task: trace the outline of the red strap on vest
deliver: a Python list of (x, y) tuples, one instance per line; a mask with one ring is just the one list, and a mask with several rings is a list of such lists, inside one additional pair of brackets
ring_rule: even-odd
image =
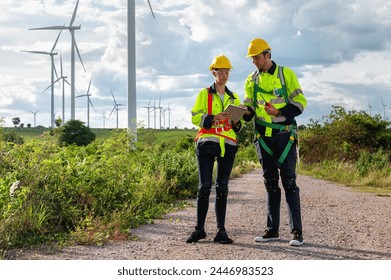
[(212, 107), (213, 95), (214, 94), (210, 93), (210, 86), (208, 89), (208, 115), (212, 115)]
[[(216, 122), (215, 121), (215, 125), (220, 125), (224, 124), (224, 126), (217, 127), (208, 129), (202, 128), (199, 131), (197, 135), (195, 140), (196, 140), (203, 134), (214, 134), (231, 140), (235, 142), (237, 142), (237, 140), (225, 135), (221, 134), (220, 133), (224, 131), (228, 131), (228, 130), (232, 129), (232, 125), (228, 122), (228, 119), (225, 120)], [(212, 115), (212, 111), (213, 93), (210, 92), (210, 88), (211, 87), (207, 88), (208, 92), (208, 115)]]
[(204, 128), (200, 129), (195, 139), (196, 140), (203, 134), (212, 134), (228, 139), (232, 141), (237, 142), (237, 140), (228, 136), (221, 134), (219, 134), (223, 131), (224, 131), (222, 127), (218, 128), (216, 128), (206, 129)]

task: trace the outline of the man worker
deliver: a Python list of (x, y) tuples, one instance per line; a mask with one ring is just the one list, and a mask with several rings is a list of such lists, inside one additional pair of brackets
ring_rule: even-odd
[(255, 125), (255, 134), (261, 150), (264, 181), (267, 193), (267, 221), (264, 235), (255, 237), (255, 242), (264, 242), (279, 239), (281, 192), (279, 185), (279, 176), (285, 192), (285, 198), (288, 206), (289, 222), (290, 229), (293, 236), (288, 245), (295, 246), (301, 246), (304, 242), (301, 216), (300, 195), (299, 188), (296, 183), (297, 143), (297, 128), (295, 117), (301, 114), (306, 106), (306, 101), (296, 75), (291, 69), (277, 65), (271, 58), (271, 48), (267, 42), (260, 38), (255, 38), (249, 44), (247, 57), (251, 58), (257, 69), (246, 78), (245, 86), (244, 104), (248, 106), (248, 111), (243, 118), (246, 122), (254, 119)]

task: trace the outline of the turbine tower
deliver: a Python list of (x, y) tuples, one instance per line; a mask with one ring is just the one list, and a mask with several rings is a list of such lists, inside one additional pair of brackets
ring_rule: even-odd
[(170, 107), (170, 103), (169, 103), (167, 108), (165, 108), (163, 109), (164, 121), (164, 128), (165, 126), (165, 117), (166, 119), (165, 115), (165, 112), (168, 111), (168, 129), (170, 129), (170, 111), (171, 111)]
[(162, 127), (162, 111), (163, 107), (161, 105), (161, 93), (159, 99), (159, 104), (157, 108), (159, 111), (159, 129), (163, 128)]
[(156, 129), (156, 112), (157, 108), (156, 105), (156, 98), (154, 101), (153, 112), (154, 110), (154, 129)]
[(69, 26), (52, 26), (46, 27), (29, 29), (32, 30), (62, 30), (67, 29), (70, 31), (71, 37), (71, 120), (75, 120), (75, 53), (76, 51), (78, 55), (84, 70), (85, 71), (86, 71), (79, 51), (76, 42), (74, 32), (75, 30), (79, 30), (81, 29), (81, 25), (77, 26), (73, 25), (74, 21), (75, 21), (79, 0), (77, 0), (75, 7)]
[(54, 107), (54, 75), (55, 73), (57, 77), (57, 73), (54, 62), (54, 55), (57, 55), (57, 52), (54, 52), (54, 48), (55, 49), (59, 38), (61, 34), (62, 30), (61, 29), (54, 44), (50, 52), (38, 51), (21, 51), (24, 52), (39, 54), (42, 54), (49, 55), (51, 59), (51, 82), (50, 86), (51, 90), (51, 128), (53, 128), (55, 127), (55, 123), (54, 118), (55, 120)]
[(91, 76), (87, 92), (86, 94), (76, 96), (75, 98), (77, 98), (85, 96), (87, 97), (87, 124), (88, 128), (90, 126), (89, 124), (90, 122), (89, 123), (90, 117), (90, 104), (96, 113), (96, 109), (94, 107), (90, 98), (91, 94), (89, 94), (91, 84), (92, 80), (92, 76)]
[[(127, 0), (127, 14), (128, 36), (128, 103), (127, 101), (128, 108), (128, 131), (131, 131), (135, 137), (135, 141), (137, 141), (137, 115), (136, 82), (136, 50), (135, 27), (135, 1), (131, 0)], [(155, 19), (152, 7), (149, 0), (147, 0), (153, 17)]]

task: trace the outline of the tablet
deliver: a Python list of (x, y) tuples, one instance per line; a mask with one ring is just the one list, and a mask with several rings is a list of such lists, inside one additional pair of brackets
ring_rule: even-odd
[(244, 115), (247, 110), (246, 108), (241, 107), (231, 104), (229, 104), (225, 111), (226, 112), (230, 113), (232, 116), (232, 118), (231, 118), (233, 122), (238, 122), (243, 115)]

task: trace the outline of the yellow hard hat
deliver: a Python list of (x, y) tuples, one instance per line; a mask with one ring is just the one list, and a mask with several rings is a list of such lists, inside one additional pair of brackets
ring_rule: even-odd
[(271, 50), (271, 48), (266, 41), (260, 38), (254, 38), (250, 43), (248, 47), (248, 52), (247, 57), (250, 57), (255, 56), (267, 50)]
[(225, 68), (229, 69), (233, 68), (229, 60), (226, 56), (222, 55), (219, 55), (214, 58), (209, 68), (209, 70), (211, 70), (215, 68), (217, 69), (221, 68)]

